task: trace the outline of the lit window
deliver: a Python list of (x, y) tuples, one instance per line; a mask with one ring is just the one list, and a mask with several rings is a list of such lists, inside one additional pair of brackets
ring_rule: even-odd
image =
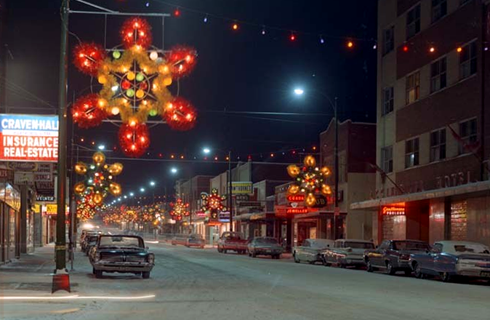
[(419, 164), (419, 138), (414, 138), (416, 139), (407, 140), (405, 143), (405, 168), (409, 168), (415, 166)]
[(418, 4), (418, 5), (409, 11), (408, 11), (407, 15), (406, 26), (406, 38), (408, 39), (420, 32), (420, 4)]
[(477, 69), (477, 48), (476, 41), (473, 42), (463, 47), (460, 56), (460, 79), (466, 78), (476, 73)]
[(417, 72), (406, 77), (406, 103), (407, 105), (416, 101), (419, 100), (420, 90), (420, 72)]
[(446, 130), (444, 129), (443, 129), (431, 132), (430, 137), (430, 162), (441, 160), (446, 158)]
[(445, 57), (431, 64), (431, 93), (441, 90), (441, 89), (446, 87), (446, 59)]

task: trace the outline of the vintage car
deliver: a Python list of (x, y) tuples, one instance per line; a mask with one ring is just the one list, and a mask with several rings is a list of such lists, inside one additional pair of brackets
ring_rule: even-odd
[(93, 272), (96, 278), (100, 278), (104, 272), (133, 273), (137, 275), (141, 274), (144, 279), (150, 278), (150, 273), (154, 265), (155, 259), (154, 254), (148, 252), (148, 248), (145, 248), (144, 239), (138, 236), (122, 235), (100, 235), (96, 245), (90, 252), (90, 262), (93, 267)]
[(183, 236), (176, 236), (172, 238), (171, 243), (173, 245), (183, 245), (187, 247), (198, 247), (202, 249), (203, 249), (205, 245), (205, 241), (200, 235), (192, 234), (191, 235)]
[(412, 269), (409, 263), (410, 255), (418, 253), (424, 253), (430, 250), (430, 246), (427, 242), (416, 240), (384, 240), (378, 248), (364, 251), (364, 260), (366, 264), (368, 273), (378, 269), (384, 269), (388, 274), (393, 275), (399, 271), (403, 271), (407, 275), (411, 275)]
[(326, 250), (321, 253), (322, 262), (325, 266), (329, 266), (334, 264), (343, 268), (349, 266), (360, 267), (365, 266), (364, 255), (365, 250), (374, 249), (375, 247), (371, 241), (350, 239), (339, 239), (335, 241), (333, 246)]
[(248, 252), (249, 256), (254, 258), (258, 255), (270, 255), (274, 259), (280, 259), (280, 257), (283, 252), (283, 248), (276, 238), (268, 237), (257, 237), (252, 240), (248, 245)]
[(227, 251), (234, 251), (240, 254), (245, 254), (248, 249), (248, 240), (244, 238), (243, 234), (236, 232), (224, 232), (219, 239), (217, 244), (217, 248), (218, 252), (223, 253), (227, 253)]
[(297, 246), (293, 248), (293, 254), (294, 262), (298, 263), (303, 262), (308, 262), (311, 264), (318, 262), (322, 262), (321, 253), (325, 250), (333, 246), (334, 242), (333, 240), (325, 239), (305, 239), (301, 246)]
[(86, 248), (87, 242), (89, 236), (96, 236), (99, 234), (96, 232), (83, 230), (80, 238), (80, 242), (81, 250), (82, 252), (86, 252)]
[(488, 279), (490, 282), (490, 251), (489, 247), (479, 243), (464, 241), (440, 241), (435, 243), (430, 251), (426, 253), (410, 254), (410, 265), (414, 271), (416, 278), (422, 278), (426, 276), (438, 276), (445, 282), (451, 281), (455, 276), (478, 278)]

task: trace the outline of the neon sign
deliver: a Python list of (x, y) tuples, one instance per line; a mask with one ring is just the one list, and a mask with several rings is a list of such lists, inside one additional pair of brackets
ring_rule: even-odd
[(288, 201), (291, 202), (303, 202), (305, 198), (305, 196), (303, 195), (288, 195), (287, 198)]
[(405, 215), (405, 208), (403, 207), (383, 207), (382, 212), (383, 215)]
[(287, 214), (303, 214), (308, 213), (308, 209), (306, 208), (288, 208), (286, 211)]

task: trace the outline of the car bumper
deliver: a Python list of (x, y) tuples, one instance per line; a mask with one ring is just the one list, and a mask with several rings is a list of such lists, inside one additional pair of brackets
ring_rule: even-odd
[(488, 268), (480, 268), (476, 267), (472, 268), (471, 267), (467, 268), (456, 268), (456, 273), (455, 271), (454, 275), (466, 277), (490, 279), (490, 269)]
[(412, 270), (410, 263), (410, 261), (408, 260), (398, 260), (398, 266), (396, 266), (396, 269), (401, 269)]
[(253, 252), (258, 255), (279, 255), (283, 253), (283, 251), (275, 250), (267, 250), (259, 249), (261, 250), (255, 249)]
[(121, 262), (121, 263), (100, 262), (91, 264), (95, 270), (101, 271), (112, 272), (147, 272), (151, 271), (154, 265), (149, 263), (140, 264), (128, 263)]
[(339, 261), (339, 263), (349, 266), (364, 266), (366, 265), (363, 259), (361, 258), (351, 258), (347, 257), (345, 258), (341, 258)]

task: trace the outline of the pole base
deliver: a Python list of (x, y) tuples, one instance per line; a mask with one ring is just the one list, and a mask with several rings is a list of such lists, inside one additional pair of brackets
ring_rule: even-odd
[(70, 285), (70, 278), (67, 269), (58, 269), (54, 271), (52, 285), (52, 293), (53, 293), (60, 290), (64, 290), (68, 292), (71, 292)]

